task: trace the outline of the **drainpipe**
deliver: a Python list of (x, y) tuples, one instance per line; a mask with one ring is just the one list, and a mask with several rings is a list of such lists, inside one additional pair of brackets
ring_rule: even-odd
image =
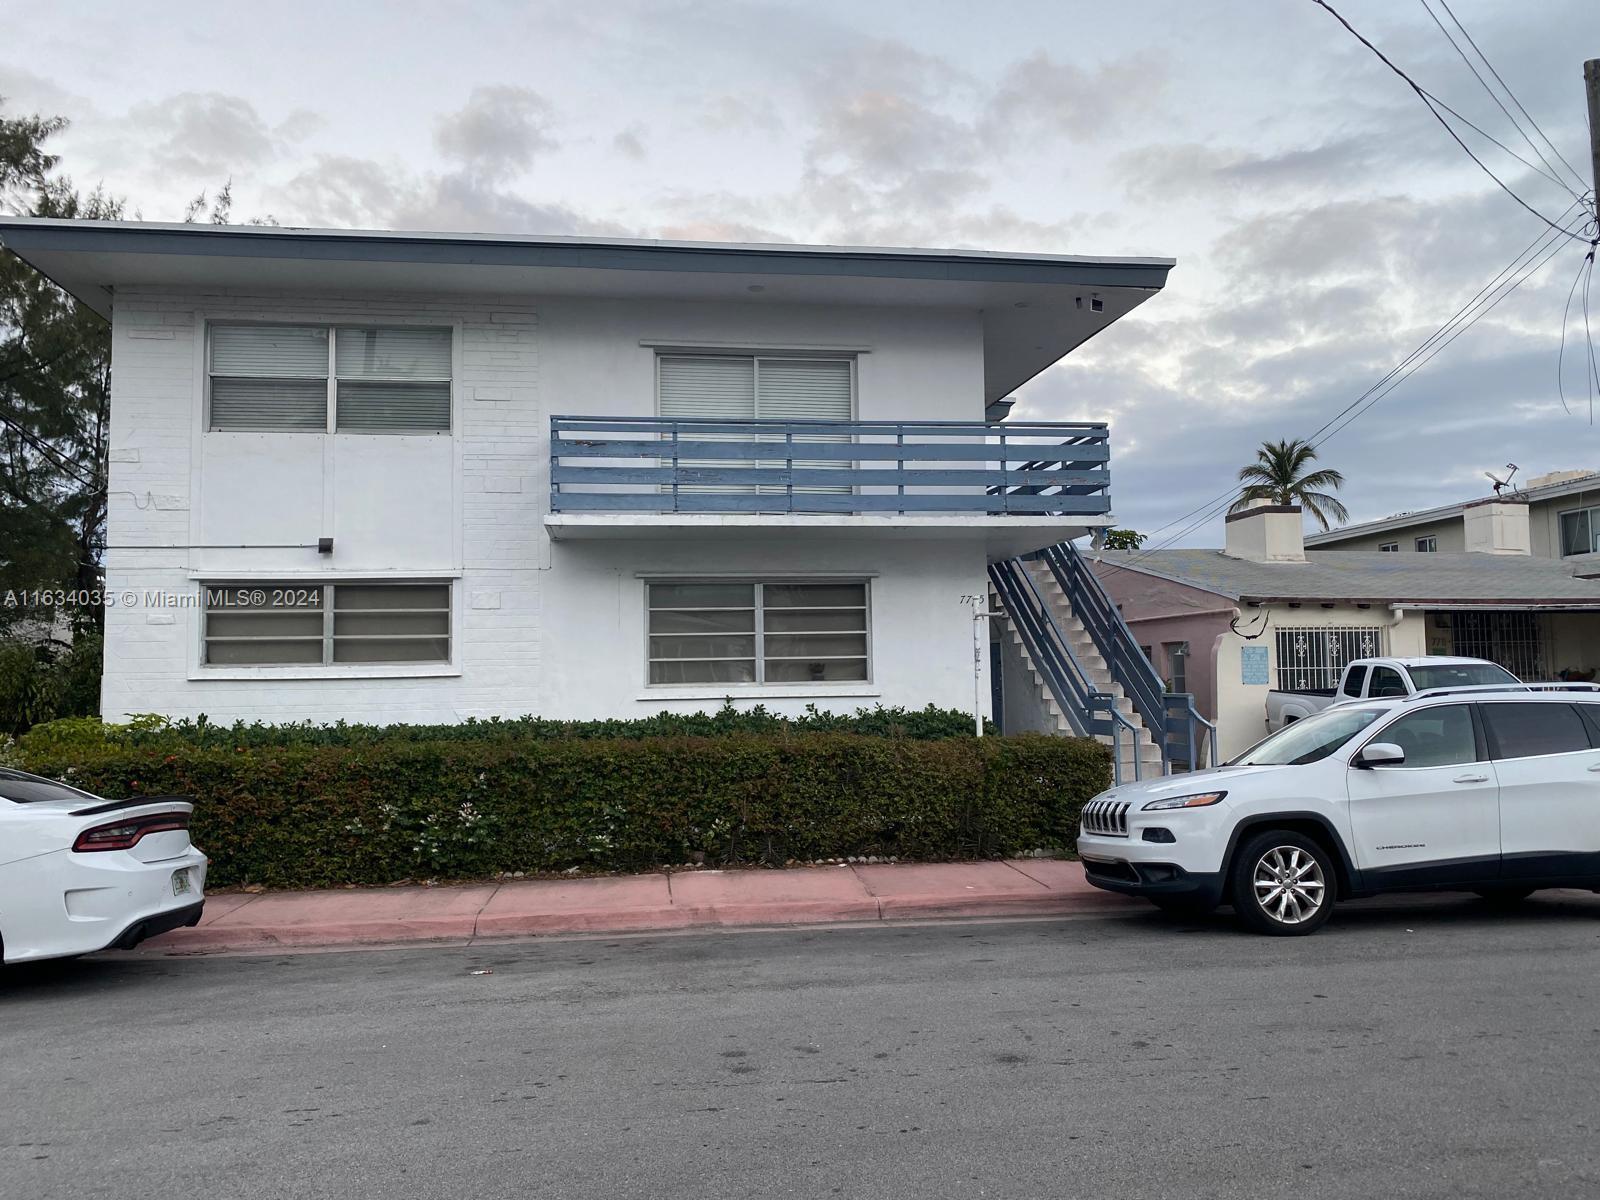
[[(1402, 605), (1391, 605), (1390, 608), (1393, 615), (1391, 620), (1386, 627), (1386, 632), (1392, 633), (1396, 629), (1406, 616), (1406, 608)], [(1393, 644), (1391, 638), (1388, 648), (1390, 654), (1393, 654)], [(1423, 653), (1426, 653), (1426, 633), (1424, 639)]]
[(975, 735), (980, 738), (984, 737), (983, 718), (983, 668), (984, 654), (988, 641), (988, 618), (1002, 616), (1005, 612), (990, 610), (987, 606), (987, 597), (980, 594), (969, 594), (961, 597), (961, 601), (972, 606), (974, 699)]

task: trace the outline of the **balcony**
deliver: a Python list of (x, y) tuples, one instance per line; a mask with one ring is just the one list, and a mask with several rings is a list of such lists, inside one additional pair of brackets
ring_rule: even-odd
[(1026, 423), (680, 419), (556, 416), (551, 419), (550, 514), (545, 523), (555, 538), (637, 536), (648, 529), (686, 533), (729, 528), (827, 529), (834, 535), (891, 530), (934, 536), (980, 532), (995, 553), (1014, 553), (1059, 541), (1108, 522), (1108, 426), (1098, 423)]

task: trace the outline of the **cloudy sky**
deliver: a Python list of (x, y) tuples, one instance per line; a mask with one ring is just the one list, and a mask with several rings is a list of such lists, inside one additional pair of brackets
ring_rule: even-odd
[[(937, 246), (1178, 258), (1168, 290), (1018, 393), (1022, 417), (1113, 421), (1113, 493), (1121, 523), (1153, 531), (1220, 496), (1261, 439), (1308, 435), (1376, 382), (1548, 229), (1481, 174), (1406, 87), (1310, 0), (1051, 0), (1047, 2), (561, 3), (358, 2), (23, 4), (0, 0), (0, 89), (8, 109), (63, 115), (74, 124), (55, 144), (75, 182), (103, 185), (148, 220), (176, 220), (194, 194), (232, 179), (235, 217), (270, 216), (284, 224)], [(1516, 461), (1525, 475), (1600, 464), (1600, 449), (1569, 327), (1565, 411), (1556, 383), (1563, 308), (1587, 247), (1561, 237), (1549, 265), (1325, 448), (1324, 461), (1346, 472), (1345, 498), (1357, 520), (1480, 494), (1485, 470)], [(1588, 173), (1580, 58), (1600, 50), (1594, 0), (1455, 0), (1451, 7), (1564, 156)], [(1343, 0), (1344, 14), (1438, 98), (1537, 164), (1419, 3)], [(1464, 130), (1505, 181), (1543, 213), (1574, 225), (1573, 196)], [(1157, 539), (1216, 545), (1221, 522), (1177, 522)], [(1591, 306), (1600, 338), (1600, 283)]]

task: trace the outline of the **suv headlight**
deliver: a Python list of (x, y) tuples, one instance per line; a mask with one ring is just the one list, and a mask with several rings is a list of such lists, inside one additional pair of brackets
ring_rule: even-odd
[(1151, 801), (1142, 806), (1142, 811), (1169, 810), (1202, 807), (1213, 805), (1219, 802), (1227, 795), (1226, 791), (1209, 792), (1168, 798)]

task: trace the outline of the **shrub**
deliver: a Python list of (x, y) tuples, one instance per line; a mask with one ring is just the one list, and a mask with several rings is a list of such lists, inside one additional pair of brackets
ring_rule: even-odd
[(1069, 847), (1082, 802), (1109, 783), (1109, 753), (1094, 741), (1040, 737), (922, 739), (822, 732), (789, 732), (701, 737), (586, 737), (400, 740), (372, 744), (245, 746), (207, 744), (25, 739), (30, 768), (105, 795), (180, 794), (195, 797), (194, 839), (213, 858), (212, 882), (292, 887), (387, 883), (410, 878), (473, 878), (502, 872), (637, 871), (702, 857), (709, 865), (772, 864), (837, 856), (889, 855), (926, 860), (996, 856), (1042, 847)]
[(85, 633), (64, 650), (53, 643), (12, 640), (0, 641), (0, 736), (18, 734), (39, 723), (67, 717), (98, 713), (103, 640), (95, 633)]
[(268, 747), (371, 746), (399, 742), (448, 741), (505, 741), (714, 736), (739, 733), (762, 734), (829, 732), (927, 740), (971, 736), (974, 727), (972, 715), (932, 706), (919, 710), (879, 706), (849, 714), (823, 713), (810, 704), (802, 716), (790, 717), (771, 712), (763, 704), (740, 710), (729, 701), (714, 713), (660, 713), (646, 718), (564, 721), (527, 716), (511, 719), (470, 720), (448, 725), (283, 724), (243, 723), (219, 726), (205, 718), (171, 720), (152, 714), (135, 717), (128, 725), (100, 724), (96, 721), (54, 721), (38, 725), (21, 740), (25, 751), (35, 745), (45, 752), (74, 745), (89, 749), (108, 744), (155, 747), (264, 748)]

